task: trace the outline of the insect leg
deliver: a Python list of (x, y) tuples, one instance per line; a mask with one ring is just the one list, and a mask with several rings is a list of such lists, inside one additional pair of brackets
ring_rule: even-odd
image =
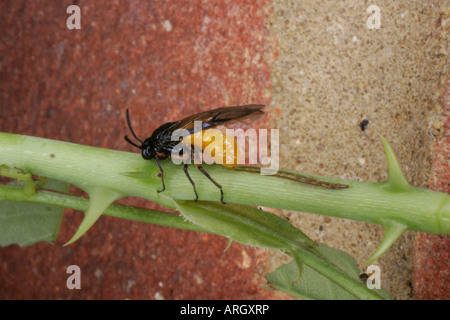
[(221, 195), (221, 201), (223, 204), (227, 204), (223, 201), (223, 193), (222, 186), (219, 184), (214, 180), (212, 178), (204, 169), (201, 165), (197, 164), (196, 165), (197, 167), (199, 171), (200, 171), (212, 182), (220, 189)]
[(157, 190), (158, 193), (163, 192), (165, 190), (164, 175), (164, 171), (159, 161), (159, 159), (156, 155), (155, 159), (160, 170), (160, 175), (162, 180), (162, 184), (163, 188), (161, 190)]
[(183, 168), (186, 175), (193, 187), (195, 195), (196, 195), (195, 201), (199, 200), (198, 199), (198, 196), (195, 185), (194, 181), (192, 180), (188, 172), (188, 164), (184, 164), (184, 168)]

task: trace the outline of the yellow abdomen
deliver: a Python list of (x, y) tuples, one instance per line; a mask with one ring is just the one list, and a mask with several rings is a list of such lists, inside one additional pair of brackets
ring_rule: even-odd
[(228, 167), (233, 167), (238, 163), (238, 159), (240, 159), (240, 153), (237, 146), (236, 139), (234, 136), (223, 135), (221, 131), (217, 129), (206, 129), (208, 130), (198, 131), (188, 136), (184, 136), (182, 142), (193, 147), (201, 148), (203, 151), (203, 159), (209, 159), (215, 163), (224, 165)]

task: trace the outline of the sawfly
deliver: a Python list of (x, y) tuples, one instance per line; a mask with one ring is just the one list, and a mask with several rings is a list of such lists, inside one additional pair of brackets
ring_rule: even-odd
[[(157, 192), (161, 192), (165, 190), (164, 175), (164, 171), (159, 161), (172, 158), (172, 152), (176, 146), (183, 142), (190, 147), (192, 158), (199, 155), (194, 154), (196, 139), (195, 135), (201, 135), (199, 149), (203, 151), (211, 142), (210, 136), (205, 135), (206, 130), (232, 124), (233, 122), (251, 118), (253, 120), (263, 115), (263, 111), (264, 105), (258, 104), (227, 107), (223, 107), (195, 114), (178, 121), (164, 124), (154, 131), (151, 136), (143, 141), (137, 137), (131, 125), (128, 109), (126, 111), (126, 118), (128, 126), (132, 135), (140, 144), (135, 143), (125, 136), (125, 141), (142, 150), (142, 157), (147, 160), (155, 159), (160, 170), (160, 176), (162, 180), (162, 189)], [(227, 154), (224, 152), (214, 154), (216, 159), (222, 157), (221, 162), (224, 166), (233, 167), (237, 164), (237, 147), (234, 143), (234, 152)], [(224, 205), (222, 186), (211, 177), (200, 164), (195, 164), (198, 170), (203, 174), (220, 190), (221, 196), (220, 200)], [(188, 179), (192, 185), (196, 196), (195, 200), (198, 200), (198, 196), (194, 182), (190, 176), (188, 170), (188, 164), (184, 163), (184, 171)], [(187, 134), (174, 141), (172, 137), (174, 133), (178, 129), (184, 129)], [(234, 137), (229, 137), (225, 136), (223, 142), (222, 150), (227, 150), (226, 146)], [(201, 121), (201, 127), (194, 126), (194, 121)], [(231, 161), (224, 158), (232, 156)]]
[[(155, 159), (160, 171), (160, 176), (162, 180), (162, 189), (157, 192), (161, 192), (165, 190), (164, 176), (164, 171), (159, 161), (171, 158), (175, 148), (179, 147), (180, 143), (187, 146), (190, 154), (191, 160), (200, 155), (195, 154), (195, 149), (201, 152), (210, 145), (213, 141), (208, 133), (208, 129), (213, 129), (222, 126), (228, 126), (232, 125), (236, 122), (247, 124), (264, 114), (263, 109), (265, 105), (257, 104), (239, 106), (224, 107), (198, 113), (190, 116), (178, 121), (166, 123), (155, 130), (150, 137), (143, 141), (137, 137), (131, 125), (128, 109), (126, 111), (126, 118), (129, 130), (139, 144), (132, 141), (126, 136), (124, 137), (127, 142), (140, 149), (141, 149), (142, 157), (147, 160)], [(225, 135), (222, 140), (221, 152), (216, 152), (213, 158), (219, 163), (236, 170), (250, 172), (259, 172), (260, 167), (237, 166), (238, 160), (238, 151), (234, 136), (229, 137)], [(291, 180), (328, 189), (344, 189), (349, 187), (348, 185), (336, 183), (331, 183), (286, 172), (277, 172), (275, 176)], [(207, 173), (200, 163), (195, 163), (197, 169), (204, 175), (220, 190), (221, 196), (220, 201), (225, 205), (222, 186)], [(190, 176), (188, 170), (188, 164), (184, 163), (184, 172), (193, 187), (195, 195), (195, 200), (198, 200), (198, 194), (194, 182)], [(176, 139), (172, 139), (177, 129), (183, 129), (185, 134)], [(227, 152), (229, 144), (233, 146), (232, 152)], [(201, 126), (193, 125), (197, 121), (201, 121)]]

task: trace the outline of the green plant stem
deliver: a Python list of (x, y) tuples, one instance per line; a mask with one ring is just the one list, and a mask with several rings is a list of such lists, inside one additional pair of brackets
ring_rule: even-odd
[[(158, 166), (152, 161), (143, 160), (139, 154), (109, 150), (32, 137), (0, 133), (0, 164), (12, 168), (20, 168), (17, 178), (28, 177), (28, 173), (68, 182), (86, 191), (90, 200), (44, 190), (28, 193), (18, 187), (0, 186), (0, 199), (51, 204), (86, 211), (86, 216), (76, 235), (70, 242), (74, 241), (86, 231), (102, 213), (122, 218), (191, 230), (215, 233), (252, 245), (277, 248), (293, 255), (298, 265), (302, 263), (299, 259), (358, 298), (367, 299), (377, 299), (381, 297), (335, 268), (308, 249), (302, 249), (298, 242), (303, 236), (268, 215), (257, 212), (245, 219), (243, 215), (251, 212), (244, 209), (205, 202), (201, 204), (182, 200), (192, 200), (195, 195), (182, 169), (166, 160), (163, 164), (167, 190), (160, 193), (161, 183)], [(347, 189), (332, 190), (281, 178), (227, 169), (220, 166), (210, 166), (207, 171), (222, 184), (225, 194), (225, 200), (231, 203), (258, 205), (313, 212), (390, 225), (394, 222), (401, 226), (415, 226), (416, 221), (396, 215), (396, 210), (408, 202), (401, 197), (413, 191), (416, 198), (426, 190), (405, 187), (407, 192), (400, 187), (392, 188), (392, 181), (376, 184), (370, 184), (306, 175), (306, 177), (332, 183), (339, 183), (349, 185)], [(180, 210), (184, 217), (157, 212), (109, 204), (115, 200), (126, 196), (135, 196), (150, 199), (166, 207)], [(201, 200), (218, 201), (221, 193), (204, 176), (192, 169), (191, 176), (195, 182)], [(429, 198), (438, 199), (442, 208), (448, 199), (442, 194), (429, 192), (422, 198), (432, 203)], [(431, 227), (446, 227), (444, 218), (444, 223), (430, 223)], [(399, 206), (389, 203), (397, 198), (401, 198)], [(187, 217), (202, 227), (183, 220)], [(11, 170), (3, 166), (3, 171), (11, 175)], [(374, 214), (380, 207), (383, 215)], [(23, 178), (26, 185), (34, 182)], [(206, 206), (204, 210), (200, 210), (201, 205)]]
[[(217, 234), (190, 222), (181, 216), (161, 212), (152, 210), (112, 204), (102, 213), (108, 216), (135, 221), (170, 227), (178, 228), (195, 231)], [(58, 206), (82, 211), (86, 211), (89, 206), (89, 200), (81, 197), (45, 190), (37, 190), (33, 195), (26, 195), (21, 187), (4, 186), (0, 186), (0, 194), (5, 198), (11, 201), (28, 202), (44, 204), (50, 204)], [(382, 299), (377, 293), (367, 288), (337, 269), (333, 267), (319, 256), (308, 250), (300, 250), (302, 261), (318, 272), (322, 274), (353, 294), (356, 298), (363, 299)], [(287, 241), (286, 245), (294, 248), (298, 246), (297, 241), (291, 239), (291, 235), (287, 232), (283, 241)], [(269, 238), (273, 236), (273, 231), (269, 231), (264, 235)], [(294, 290), (291, 294), (298, 297), (298, 295)], [(236, 222), (231, 221), (232, 225), (236, 225)], [(241, 225), (242, 221), (237, 224)], [(275, 240), (280, 241), (280, 239)]]
[[(332, 183), (348, 184), (350, 188), (335, 190), (323, 188), (276, 177), (231, 170), (222, 166), (206, 166), (206, 170), (223, 186), (226, 202), (271, 207), (308, 212), (363, 221), (379, 224), (387, 227), (394, 223), (404, 225), (407, 229), (440, 234), (450, 234), (450, 195), (412, 187), (406, 191), (393, 189), (387, 182), (375, 183), (368, 183), (336, 179), (305, 174), (306, 177), (313, 178)], [(91, 147), (53, 140), (4, 133), (0, 133), (0, 164), (23, 169), (37, 175), (65, 181), (87, 191), (97, 187), (106, 188), (123, 196), (134, 196), (146, 198), (172, 209), (177, 208), (171, 199), (193, 200), (194, 192), (181, 167), (173, 164), (170, 160), (162, 162), (167, 190), (160, 193), (156, 192), (161, 188), (159, 169), (154, 161), (145, 160), (138, 154)], [(220, 191), (193, 166), (190, 170), (191, 177), (195, 181), (200, 200), (211, 201), (220, 201)], [(131, 172), (142, 173), (142, 178), (125, 174)]]
[[(211, 233), (211, 232), (203, 228), (188, 221), (181, 216), (148, 209), (143, 209), (122, 205), (112, 204), (102, 213), (108, 216), (140, 222), (195, 231)], [(85, 198), (72, 195), (59, 193), (47, 190), (38, 190), (33, 195), (29, 196), (24, 195), (23, 189), (18, 187), (0, 186), (0, 193), (2, 197), (12, 201), (27, 202), (45, 204), (49, 204), (65, 208), (69, 208), (81, 211), (86, 211), (89, 206), (89, 200)]]

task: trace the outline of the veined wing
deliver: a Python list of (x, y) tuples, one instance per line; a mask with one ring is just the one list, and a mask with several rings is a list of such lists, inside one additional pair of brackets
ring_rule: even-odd
[[(219, 108), (203, 112), (198, 113), (173, 123), (172, 128), (174, 129), (185, 129), (192, 133), (200, 130), (204, 130), (226, 124), (235, 121), (243, 122), (246, 121), (251, 121), (263, 115), (263, 111), (264, 105), (250, 105), (226, 107)], [(202, 121), (202, 127), (196, 128), (194, 126), (194, 121)]]

